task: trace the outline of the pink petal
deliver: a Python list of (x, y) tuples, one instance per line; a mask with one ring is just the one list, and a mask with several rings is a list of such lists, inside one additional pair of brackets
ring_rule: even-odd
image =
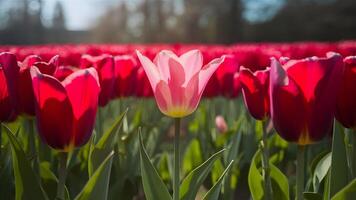
[(224, 60), (224, 56), (217, 58), (213, 60), (202, 68), (202, 69), (199, 73), (199, 93), (202, 93), (204, 90), (209, 80), (212, 75), (217, 69)]
[(157, 85), (160, 80), (161, 80), (160, 75), (157, 68), (152, 62), (151, 60), (144, 56), (138, 51), (136, 51), (138, 57), (150, 82), (151, 86), (153, 91), (155, 91)]
[(179, 57), (180, 60), (182, 65), (183, 65), (185, 73), (185, 78), (187, 82), (198, 72), (199, 72), (203, 64), (203, 58), (202, 53), (198, 50), (192, 50), (185, 53)]

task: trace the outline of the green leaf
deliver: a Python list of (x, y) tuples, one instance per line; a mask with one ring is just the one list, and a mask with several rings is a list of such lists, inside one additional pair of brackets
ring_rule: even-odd
[(162, 180), (154, 167), (151, 162), (144, 147), (143, 140), (142, 142), (141, 130), (139, 129), (140, 151), (140, 159), (141, 173), (143, 186), (145, 195), (147, 200), (171, 200), (172, 198)]
[(122, 121), (128, 110), (127, 108), (116, 120), (111, 127), (100, 139), (96, 145), (95, 144), (93, 148), (91, 151), (89, 158), (89, 163), (88, 168), (89, 172), (89, 176), (93, 176), (92, 175), (97, 168), (102, 162), (105, 159), (109, 152), (111, 152), (114, 147), (118, 133), (122, 125)]
[[(252, 197), (255, 200), (259, 200), (264, 199), (264, 178), (261, 173), (261, 151), (257, 150), (252, 160), (249, 172), (248, 178), (248, 182)], [(270, 161), (269, 163), (270, 167), (270, 174), (273, 192), (273, 199), (277, 200), (281, 199), (282, 200), (289, 199), (289, 187), (288, 180), (284, 174)]]
[(344, 135), (342, 131), (340, 130), (341, 128), (340, 124), (335, 120), (334, 126), (333, 141), (332, 147), (331, 162), (330, 172), (329, 189), (328, 188), (329, 194), (327, 194), (327, 199), (329, 199), (345, 186), (347, 185), (348, 181), (348, 169), (347, 162), (345, 145), (343, 141)]
[(207, 160), (188, 174), (186, 178), (183, 180), (181, 185), (180, 186), (180, 199), (185, 200), (194, 200), (199, 189), (199, 188), (204, 181), (208, 175), (215, 161), (222, 155), (225, 150), (226, 149), (224, 149), (214, 154)]
[(193, 139), (187, 147), (183, 157), (183, 170), (184, 174), (187, 174), (202, 163), (202, 157), (200, 145), (198, 140), (197, 139)]
[(234, 161), (232, 160), (225, 170), (214, 185), (205, 195), (203, 199), (204, 200), (218, 200), (218, 199), (223, 182), (225, 176), (231, 168)]
[(276, 200), (285, 200), (289, 199), (289, 186), (287, 177), (271, 162), (270, 163), (270, 175), (272, 184), (273, 194), (273, 199)]
[[(50, 163), (48, 162), (42, 162), (40, 165), (40, 173), (41, 179), (43, 186), (44, 191), (45, 189), (47, 196), (48, 194), (49, 199), (54, 199), (56, 198), (57, 190), (58, 179), (50, 169)], [(68, 191), (66, 187), (65, 188), (65, 199), (68, 200), (70, 199)]]
[(308, 192), (304, 192), (303, 195), (304, 199), (307, 200), (321, 200), (323, 199), (322, 195), (318, 194), (319, 193)]
[(24, 151), (12, 132), (7, 126), (1, 124), (5, 129), (7, 135), (12, 148), (12, 153), (13, 167), (15, 178), (15, 184), (16, 200), (23, 200), (27, 199), (29, 200), (36, 199), (36, 200), (49, 199), (39, 183), (38, 179), (31, 167), (30, 163), (27, 159)]
[(332, 200), (355, 200), (356, 198), (356, 179), (355, 179), (345, 187), (334, 196), (333, 196)]
[(258, 166), (260, 162), (261, 158), (261, 155), (260, 150), (257, 150), (254, 156), (253, 157), (250, 167), (248, 177), (248, 182), (250, 191), (253, 199), (256, 200), (260, 200), (264, 198), (264, 185), (263, 181), (264, 181)]
[(320, 160), (316, 166), (314, 171), (313, 178), (313, 187), (315, 192), (317, 192), (320, 184), (327, 174), (330, 168), (331, 162), (331, 153), (328, 153), (321, 159)]
[[(81, 192), (77, 195), (76, 200), (96, 200), (100, 199), (103, 200), (107, 199), (107, 191), (106, 192), (100, 191), (104, 189), (103, 188), (107, 189), (109, 182), (105, 183), (108, 185), (103, 185), (101, 184), (106, 182), (103, 180), (108, 180), (110, 176), (110, 174), (114, 152), (113, 151), (109, 153), (109, 154), (104, 160), (101, 165), (100, 165), (89, 179), (84, 187)], [(103, 173), (106, 172), (109, 171), (109, 174)]]

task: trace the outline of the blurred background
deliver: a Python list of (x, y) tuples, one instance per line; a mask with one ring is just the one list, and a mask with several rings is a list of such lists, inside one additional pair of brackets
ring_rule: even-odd
[(266, 41), (331, 41), (356, 39), (356, 0), (350, 0), (0, 0), (0, 44), (33, 44), (56, 43), (216, 43), (229, 44), (237, 42)]

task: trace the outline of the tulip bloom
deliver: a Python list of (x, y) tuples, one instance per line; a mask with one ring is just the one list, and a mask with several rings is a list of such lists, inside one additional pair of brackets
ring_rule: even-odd
[(18, 84), (18, 78), (19, 68), (17, 64), (16, 55), (9, 53), (0, 53), (0, 122), (12, 121), (16, 118), (17, 112), (16, 106), (18, 99), (18, 90), (17, 92)]
[(62, 81), (68, 76), (77, 70), (78, 69), (73, 67), (67, 66), (62, 66), (58, 67), (53, 76), (60, 81)]
[(116, 81), (115, 88), (115, 97), (125, 97), (130, 96), (134, 94), (135, 90), (134, 86), (135, 86), (137, 82), (136, 78), (137, 68), (138, 70), (137, 64), (135, 60), (132, 56), (126, 55), (122, 55), (124, 56), (115, 56), (114, 61), (115, 59), (115, 74), (116, 78), (115, 83)]
[(224, 57), (215, 59), (203, 67), (203, 57), (200, 51), (196, 50), (189, 51), (179, 57), (170, 51), (164, 50), (157, 54), (154, 63), (149, 59), (137, 51), (138, 57), (144, 69), (149, 80), (154, 93), (157, 104), (162, 113), (168, 116), (176, 118), (180, 118), (188, 115), (195, 111), (197, 107), (205, 87), (209, 79), (223, 61)]
[(217, 129), (219, 132), (220, 133), (226, 133), (228, 131), (228, 127), (226, 122), (223, 116), (219, 115), (217, 117), (216, 115), (215, 121), (215, 125)]
[(139, 85), (139, 87), (136, 86), (135, 89), (135, 95), (138, 97), (151, 97), (153, 96), (153, 92), (148, 79), (143, 68), (142, 67), (138, 68), (136, 76), (137, 84), (134, 85)]
[(270, 89), (271, 111), (271, 116), (275, 129), (285, 140), (298, 143), (300, 145), (310, 144), (320, 140), (326, 135), (332, 133), (334, 115), (335, 115), (337, 89), (338, 89), (342, 71), (342, 59), (340, 55), (335, 53), (328, 53), (326, 58), (313, 57), (300, 60), (296, 60), (284, 61), (283, 66), (276, 59), (272, 59), (270, 75)]
[(79, 70), (73, 73), (61, 82), (51, 76), (41, 73), (37, 67), (31, 67), (30, 71), (32, 79), (32, 84), (35, 97), (35, 106), (38, 131), (43, 141), (53, 148), (63, 151), (70, 151), (73, 147), (77, 147), (85, 144), (90, 137), (94, 126), (98, 103), (98, 97), (100, 90), (99, 79), (96, 70), (93, 68)]
[(104, 55), (94, 57), (89, 55), (83, 55), (80, 62), (80, 68), (84, 68), (93, 67), (97, 70), (101, 87), (101, 91), (99, 97), (99, 105), (101, 106), (105, 106), (113, 96), (114, 87), (115, 81), (115, 67), (114, 58), (110, 55), (106, 54), (102, 54)]
[(219, 83), (221, 95), (225, 96), (230, 98), (238, 96), (240, 89), (240, 85), (237, 79), (234, 78), (234, 75), (238, 72), (239, 68), (239, 66), (236, 57), (232, 55), (226, 55), (224, 61), (217, 70), (215, 74)]
[(52, 75), (56, 70), (58, 66), (58, 56), (54, 56), (48, 63), (42, 61), (42, 60), (39, 56), (33, 55), (25, 58), (25, 60), (21, 63), (19, 63), (20, 68), (19, 77), (19, 94), (18, 109), (20, 113), (24, 113), (31, 116), (35, 115), (34, 100), (34, 96), (32, 86), (32, 81), (30, 73), (30, 68), (34, 65), (43, 73), (45, 74)]
[(270, 114), (269, 111), (270, 111), (269, 88), (269, 75), (270, 71), (269, 67), (264, 70), (260, 70), (253, 72), (249, 69), (241, 66), (239, 76), (239, 80), (242, 87), (242, 91), (244, 99), (245, 104), (251, 115), (256, 119), (260, 120), (264, 120), (268, 118)]
[(349, 56), (344, 59), (344, 69), (342, 77), (341, 86), (340, 84), (337, 102), (336, 118), (345, 128), (351, 128), (356, 130), (356, 56)]

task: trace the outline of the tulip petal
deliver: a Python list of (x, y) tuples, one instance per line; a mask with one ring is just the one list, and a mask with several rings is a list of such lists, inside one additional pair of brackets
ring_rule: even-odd
[(62, 83), (66, 90), (67, 94), (72, 106), (75, 121), (74, 128), (73, 142), (76, 146), (80, 146), (86, 143), (90, 137), (94, 126), (98, 103), (98, 96), (100, 92), (100, 88), (98, 74), (94, 68), (89, 68), (76, 71), (67, 77)]
[(270, 86), (271, 116), (274, 126), (277, 131), (282, 137), (288, 141), (292, 141), (297, 142), (302, 138), (306, 144), (308, 139), (302, 136), (306, 134), (305, 109), (304, 100), (302, 95), (297, 85), (292, 79), (288, 79), (287, 73), (282, 67), (278, 61), (274, 59), (271, 60), (270, 81)]
[(349, 56), (344, 59), (344, 69), (343, 76), (341, 84), (339, 88), (337, 103), (336, 118), (344, 127), (356, 129), (356, 73), (356, 56)]
[(179, 58), (183, 67), (184, 67), (185, 74), (185, 78), (186, 82), (190, 81), (190, 80), (195, 74), (201, 70), (203, 63), (203, 58), (202, 53), (198, 50), (191, 50), (181, 55)]
[(210, 78), (220, 65), (224, 60), (225, 57), (223, 56), (219, 58), (217, 58), (213, 60), (203, 67), (199, 73), (199, 94), (203, 92)]
[(168, 109), (172, 107), (172, 99), (171, 92), (168, 85), (162, 80), (156, 85), (155, 91), (154, 93), (157, 104), (162, 113), (168, 114)]
[(8, 87), (9, 92), (11, 101), (16, 105), (17, 101), (18, 91), (17, 93), (18, 83), (18, 78), (19, 68), (17, 62), (16, 56), (13, 54), (4, 52), (6, 53), (0, 53), (0, 65), (3, 69), (3, 70), (6, 80)]
[(160, 81), (161, 80), (160, 75), (157, 68), (152, 62), (151, 60), (144, 56), (138, 51), (136, 51), (138, 57), (150, 82), (151, 86), (153, 91), (155, 91), (157, 85)]
[(239, 79), (243, 89), (243, 95), (245, 104), (252, 116), (256, 119), (262, 120), (269, 116), (269, 102), (268, 89), (269, 73), (269, 69), (261, 71), (257, 71), (253, 74), (248, 68), (241, 67), (239, 77)]
[(70, 101), (67, 96), (66, 91), (59, 81), (49, 75), (41, 74), (37, 67), (31, 67), (30, 73), (31, 72), (33, 91), (34, 89), (36, 114), (37, 126), (41, 137), (47, 144), (53, 148), (65, 150), (72, 146), (73, 117), (72, 107)]
[(179, 62), (179, 58), (171, 51), (167, 50), (161, 50), (157, 55), (154, 60), (154, 63), (157, 67), (158, 71), (160, 75), (160, 79), (166, 81), (167, 83), (169, 78), (170, 79), (169, 63), (170, 61), (168, 60), (172, 59), (177, 60), (175, 61)]

